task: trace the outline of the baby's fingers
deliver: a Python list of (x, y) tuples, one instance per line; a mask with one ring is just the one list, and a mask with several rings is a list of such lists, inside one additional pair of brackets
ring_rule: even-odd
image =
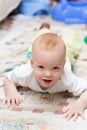
[(74, 114), (69, 111), (68, 110), (65, 114), (64, 112), (64, 117), (67, 121), (71, 119), (73, 115)]
[(79, 116), (77, 112), (75, 115), (74, 113), (73, 120), (74, 121), (76, 121)]
[(14, 106), (16, 105), (16, 99), (12, 98), (14, 99), (11, 99), (11, 105)]
[(7, 99), (6, 97), (3, 101), (3, 105), (7, 104)]
[(71, 106), (67, 106), (63, 111), (64, 111), (64, 117), (66, 120), (70, 120), (74, 115), (75, 113), (73, 111)]
[(75, 113), (73, 117), (73, 121), (76, 121), (79, 116), (84, 120), (85, 120), (85, 117), (83, 112), (78, 112), (80, 113)]
[(79, 116), (84, 120), (85, 120), (85, 116), (83, 112), (80, 112)]
[(17, 99), (16, 97), (16, 104), (19, 105), (23, 100), (21, 96), (20, 95)]
[(7, 104), (6, 103), (6, 99), (3, 100), (3, 105)]
[(3, 102), (3, 105), (7, 105), (9, 107), (11, 103), (11, 100), (9, 98), (5, 98)]

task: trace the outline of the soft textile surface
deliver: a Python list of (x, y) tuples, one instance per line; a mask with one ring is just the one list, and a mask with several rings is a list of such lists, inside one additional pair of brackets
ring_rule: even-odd
[[(24, 101), (20, 106), (7, 108), (9, 107), (3, 105), (2, 103), (5, 96), (4, 90), (3, 87), (3, 78), (4, 74), (26, 61), (26, 53), (28, 49), (32, 42), (33, 37), (34, 37), (38, 30), (41, 24), (45, 22), (49, 23), (51, 26), (51, 30), (56, 33), (60, 35), (62, 35), (66, 33), (71, 30), (74, 30), (78, 32), (83, 40), (84, 37), (87, 33), (85, 26), (86, 25), (65, 25), (52, 20), (49, 16), (45, 16), (33, 17), (27, 18), (21, 15), (19, 15), (12, 18), (9, 18), (4, 21), (0, 25), (0, 87), (0, 130), (70, 130), (72, 127), (72, 130), (78, 130), (76, 129), (83, 130), (81, 129), (86, 130), (87, 128), (87, 113), (85, 110), (86, 120), (82, 121), (80, 117), (77, 121), (78, 122), (73, 122), (72, 120), (69, 122), (64, 119), (63, 118), (62, 113), (63, 115), (62, 109), (68, 105), (68, 104), (73, 102), (77, 99), (70, 94), (66, 93), (54, 94), (54, 95), (38, 93), (39, 92), (34, 92), (28, 89), (24, 90), (22, 87), (22, 89), (18, 88), (20, 93), (24, 99)], [(79, 56), (75, 63), (74, 68), (74, 73), (86, 79), (87, 79), (87, 46), (86, 44), (82, 42), (82, 48)]]
[(17, 8), (21, 1), (22, 0), (0, 0), (0, 21), (4, 20), (13, 10)]

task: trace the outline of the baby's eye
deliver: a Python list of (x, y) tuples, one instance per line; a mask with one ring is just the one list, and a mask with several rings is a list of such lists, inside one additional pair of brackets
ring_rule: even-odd
[(37, 66), (41, 69), (45, 68), (42, 66), (41, 66)]
[(59, 67), (55, 67), (52, 69), (56, 70), (60, 68)]

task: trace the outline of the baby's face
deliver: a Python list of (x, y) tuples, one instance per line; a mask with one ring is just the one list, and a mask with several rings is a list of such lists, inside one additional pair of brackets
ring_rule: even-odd
[(48, 50), (48, 51), (43, 50), (39, 50), (35, 53), (34, 54), (34, 55), (32, 59), (31, 60), (31, 64), (33, 68), (35, 76), (40, 85), (43, 89), (47, 89), (48, 88), (58, 81), (59, 80), (61, 79), (61, 76), (63, 69), (65, 61), (63, 57), (62, 57), (60, 52), (57, 51), (59, 50), (52, 51)]

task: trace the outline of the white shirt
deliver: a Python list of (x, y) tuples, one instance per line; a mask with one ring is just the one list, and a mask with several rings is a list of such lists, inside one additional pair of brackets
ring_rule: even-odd
[(9, 80), (19, 86), (19, 85), (25, 87), (27, 87), (35, 91), (41, 92), (46, 93), (44, 92), (53, 93), (57, 93), (67, 91), (71, 93), (76, 96), (79, 96), (83, 91), (87, 90), (87, 81), (79, 77), (72, 73), (70, 64), (68, 60), (66, 60), (66, 61), (62, 75), (60, 80), (59, 80), (53, 85), (47, 89), (45, 90), (41, 89), (41, 88), (38, 83), (38, 82), (35, 77), (33, 71), (32, 66), (31, 68), (30, 62), (26, 64), (24, 64), (9, 72), (6, 76)]

